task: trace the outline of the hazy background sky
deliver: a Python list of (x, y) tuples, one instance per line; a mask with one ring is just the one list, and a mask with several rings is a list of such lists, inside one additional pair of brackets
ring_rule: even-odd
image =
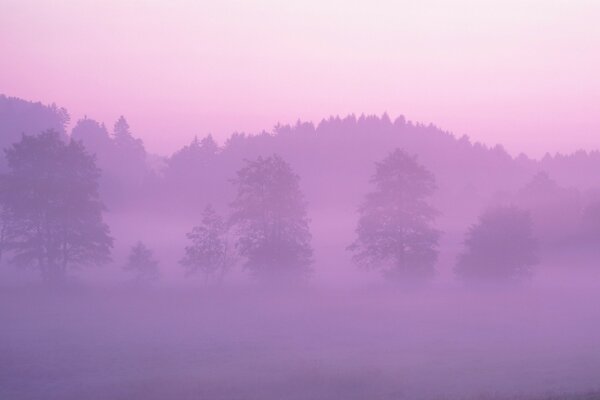
[(600, 1), (322, 1), (213, 1), (209, 2), (159, 1), (50, 1), (0, 0), (0, 93), (65, 106), (75, 120), (86, 114), (111, 125), (120, 114), (126, 115), (135, 133), (141, 135), (151, 151), (168, 154), (197, 135), (211, 132), (221, 140), (234, 131), (255, 131), (271, 128), (277, 121), (292, 122), (299, 118), (316, 121), (331, 114), (388, 112), (392, 118), (402, 113), (412, 120), (434, 124), (490, 144), (501, 142), (514, 154), (523, 151), (536, 157), (547, 151), (571, 151), (581, 148), (600, 148)]

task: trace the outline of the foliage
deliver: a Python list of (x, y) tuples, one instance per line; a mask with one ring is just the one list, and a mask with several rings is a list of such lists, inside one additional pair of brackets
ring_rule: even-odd
[(488, 210), (481, 215), (477, 224), (473, 225), (467, 232), (465, 242), (466, 250), (459, 257), (455, 270), (457, 275), (465, 280), (476, 281), (501, 282), (514, 282), (530, 277), (532, 273), (532, 267), (538, 262), (537, 253), (537, 243), (532, 234), (532, 224), (529, 212), (513, 206), (505, 206)]
[(81, 143), (75, 141), (63, 142), (56, 131), (47, 131), (35, 136), (24, 135), (21, 140), (6, 151), (9, 172), (1, 177), (0, 199), (8, 222), (6, 226), (6, 247), (11, 253), (13, 262), (18, 265), (38, 268), (46, 281), (59, 281), (64, 279), (68, 267), (89, 264), (100, 264), (108, 261), (113, 241), (109, 234), (109, 229), (103, 220), (104, 207), (98, 195), (98, 180), (100, 173), (93, 157), (86, 153)]
[(299, 177), (292, 170), (289, 164), (276, 154), (265, 158), (259, 157), (254, 161), (246, 161), (246, 166), (239, 170), (233, 182), (237, 189), (237, 195), (232, 205), (232, 213), (229, 221), (237, 227), (238, 238), (236, 245), (240, 255), (246, 258), (245, 266), (259, 279), (265, 281), (272, 280), (276, 281), (299, 282), (308, 276), (312, 259), (311, 237), (308, 225), (307, 206), (299, 185)]
[(191, 244), (185, 247), (185, 254), (180, 262), (187, 270), (188, 274), (194, 274), (200, 272), (205, 276), (207, 280), (213, 277), (221, 280), (228, 269), (232, 266), (234, 259), (229, 250), (227, 238), (227, 228), (224, 221), (210, 205), (205, 208), (203, 213), (201, 225), (194, 227), (191, 232), (186, 235)]
[(433, 194), (436, 187), (433, 175), (417, 162), (416, 158), (407, 154), (398, 148), (376, 165), (376, 171), (370, 182), (376, 187), (366, 198), (359, 208), (359, 220), (356, 230), (357, 238), (348, 248), (354, 252), (354, 261), (362, 267), (381, 269), (386, 277), (396, 280), (420, 280), (432, 277), (437, 256), (437, 248), (439, 232), (431, 226), (437, 213), (426, 199)]

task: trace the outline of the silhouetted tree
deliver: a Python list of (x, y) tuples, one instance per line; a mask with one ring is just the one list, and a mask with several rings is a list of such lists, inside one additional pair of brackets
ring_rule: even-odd
[(289, 164), (276, 154), (266, 158), (260, 157), (254, 161), (246, 161), (246, 166), (239, 170), (233, 182), (237, 189), (237, 195), (232, 205), (232, 213), (229, 221), (237, 227), (238, 238), (236, 245), (240, 255), (246, 258), (245, 267), (249, 269), (255, 277), (264, 281), (273, 281), (293, 283), (303, 280), (310, 271), (309, 265), (312, 261), (312, 252), (305, 200), (299, 186), (299, 177), (292, 170)]
[(78, 120), (71, 132), (71, 139), (82, 142), (88, 152), (95, 155), (97, 157), (104, 158), (113, 151), (113, 143), (104, 124), (102, 124), (86, 116), (82, 119)]
[[(142, 140), (133, 136), (128, 123), (122, 115), (114, 125), (113, 132), (113, 149), (111, 154), (107, 155), (107, 165), (104, 169), (109, 169), (111, 173), (115, 176), (116, 180), (113, 184), (113, 189), (118, 192), (131, 194), (141, 186), (149, 173), (146, 163), (146, 152)], [(125, 203), (127, 199), (123, 196), (125, 198), (115, 199), (119, 203)]]
[(102, 213), (104, 208), (98, 194), (98, 179), (100, 174), (93, 157), (87, 154), (81, 143), (72, 140), (66, 143), (61, 140), (59, 134), (53, 131), (47, 131), (36, 136), (23, 135), (22, 140), (6, 150), (9, 172), (2, 176), (0, 198), (8, 219), (6, 235), (13, 262), (18, 265), (38, 268), (46, 281), (59, 281), (64, 279), (68, 267), (86, 264), (97, 264), (107, 262), (112, 244), (108, 226), (103, 222)]
[(109, 134), (105, 126), (94, 120), (89, 118), (80, 119), (72, 131), (71, 137), (76, 140), (80, 140), (84, 145), (87, 151), (95, 156), (97, 164), (103, 171), (100, 181), (100, 188), (103, 200), (114, 210), (121, 210), (141, 203), (141, 198), (148, 195), (144, 191), (144, 185), (147, 179), (152, 179), (152, 173), (147, 165), (147, 155), (142, 140), (133, 136), (125, 118), (121, 116), (114, 125), (112, 135)]
[(130, 130), (129, 125), (124, 117), (120, 116), (113, 128), (113, 139), (117, 147), (121, 149), (129, 155), (129, 157), (138, 157), (143, 159), (145, 156), (145, 151), (143, 142), (138, 138), (134, 138)]
[(354, 261), (362, 267), (380, 269), (388, 279), (407, 281), (423, 280), (432, 277), (434, 273), (434, 265), (437, 259), (437, 248), (439, 232), (431, 226), (437, 213), (427, 201), (436, 188), (434, 176), (425, 168), (417, 162), (416, 157), (407, 154), (401, 150), (397, 149), (387, 156), (383, 161), (376, 163), (376, 173), (370, 180), (375, 187), (374, 191), (368, 194), (359, 208), (359, 221), (356, 229), (357, 239), (347, 248), (354, 252)]
[(552, 249), (568, 242), (578, 229), (578, 224), (582, 211), (582, 205), (581, 196), (578, 190), (574, 188), (563, 188), (545, 172), (538, 172), (526, 185), (519, 190), (515, 197), (513, 204), (529, 212), (531, 216), (533, 233), (541, 246)]
[[(39, 102), (31, 102), (14, 97), (10, 97), (0, 94), (0, 149), (4, 149), (17, 142), (21, 139), (21, 134), (27, 134), (32, 135), (50, 129), (54, 130), (60, 134), (62, 138), (66, 138), (65, 126), (69, 123), (70, 118), (66, 109), (57, 107), (55, 104), (49, 105), (44, 105)], [(0, 157), (0, 169), (5, 170), (4, 157)]]
[(173, 154), (168, 161), (168, 169), (166, 173), (174, 177), (180, 177), (182, 173), (190, 173), (190, 170), (195, 173), (206, 172), (204, 169), (210, 165), (219, 152), (219, 147), (210, 134), (200, 140), (196, 136), (190, 144), (185, 146)]
[(208, 158), (216, 156), (220, 150), (218, 145), (215, 141), (211, 134), (209, 134), (200, 141), (199, 149), (205, 158)]
[(159, 276), (158, 263), (155, 259), (151, 250), (141, 242), (139, 242), (132, 247), (126, 264), (123, 269), (134, 274), (134, 279), (139, 282), (156, 280)]
[[(235, 170), (233, 166), (228, 170), (221, 165), (220, 154), (220, 148), (210, 134), (201, 139), (195, 137), (192, 142), (174, 153), (168, 160), (164, 173), (164, 181), (166, 185), (167, 195), (174, 194), (169, 200), (176, 209), (195, 209), (198, 204), (219, 203), (223, 198), (232, 196), (229, 185), (222, 185)], [(190, 180), (197, 183), (193, 185), (189, 185)], [(239, 165), (239, 159), (235, 165)]]
[(186, 236), (192, 243), (185, 248), (185, 254), (180, 262), (187, 270), (188, 274), (202, 273), (207, 280), (215, 277), (220, 281), (229, 268), (233, 265), (234, 259), (229, 249), (227, 238), (227, 227), (224, 221), (216, 212), (210, 204), (204, 211), (202, 217), (201, 225), (195, 227)]
[(532, 272), (532, 266), (538, 262), (537, 253), (537, 244), (532, 234), (532, 224), (529, 212), (513, 206), (505, 206), (488, 210), (481, 215), (477, 224), (473, 225), (467, 232), (465, 241), (466, 251), (459, 256), (455, 271), (457, 275), (465, 280), (474, 281), (503, 282), (513, 282), (529, 277)]

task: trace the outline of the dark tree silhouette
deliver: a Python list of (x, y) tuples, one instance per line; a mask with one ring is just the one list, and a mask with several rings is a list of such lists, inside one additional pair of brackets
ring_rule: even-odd
[(397, 149), (387, 156), (383, 161), (376, 163), (376, 173), (370, 180), (375, 187), (374, 191), (368, 194), (359, 208), (359, 221), (356, 229), (357, 239), (347, 248), (354, 252), (354, 261), (362, 267), (380, 269), (387, 278), (406, 282), (431, 278), (434, 273), (434, 265), (437, 259), (437, 248), (439, 232), (431, 226), (437, 213), (427, 200), (433, 193), (436, 187), (434, 176), (416, 161), (416, 157), (408, 155), (404, 151)]
[(158, 264), (151, 250), (141, 242), (139, 242), (132, 247), (126, 264), (123, 269), (129, 272), (133, 273), (135, 281), (144, 282), (156, 280), (159, 276)]
[(186, 235), (191, 244), (185, 247), (185, 254), (180, 262), (187, 270), (187, 274), (203, 273), (207, 281), (214, 277), (220, 281), (229, 268), (233, 265), (234, 259), (229, 249), (227, 238), (227, 226), (223, 220), (209, 204), (204, 211), (202, 217), (201, 225), (194, 227), (191, 232)]
[(299, 186), (299, 177), (292, 170), (289, 164), (276, 154), (266, 158), (260, 157), (254, 161), (246, 161), (246, 166), (239, 170), (233, 182), (237, 189), (237, 197), (231, 205), (233, 210), (229, 221), (237, 227), (238, 239), (236, 245), (240, 255), (246, 258), (245, 266), (260, 280), (292, 284), (304, 280), (310, 271), (310, 265), (312, 261), (312, 252), (305, 200)]
[(465, 241), (466, 251), (459, 256), (455, 271), (458, 276), (468, 281), (493, 282), (515, 282), (529, 277), (532, 272), (532, 267), (538, 262), (537, 253), (537, 244), (532, 234), (532, 224), (529, 212), (513, 206), (505, 206), (488, 210), (481, 215), (477, 224), (473, 225), (467, 232)]
[(6, 228), (7, 249), (12, 253), (12, 261), (18, 265), (38, 268), (45, 280), (53, 282), (64, 280), (68, 267), (86, 264), (100, 264), (108, 261), (112, 242), (108, 227), (103, 221), (102, 213), (104, 209), (98, 194), (98, 179), (100, 174), (93, 157), (87, 154), (82, 144), (76, 141), (63, 142), (57, 132), (47, 131), (36, 136), (23, 136), (21, 140), (6, 151), (9, 170), (7, 174), (2, 175), (0, 198), (9, 222)]

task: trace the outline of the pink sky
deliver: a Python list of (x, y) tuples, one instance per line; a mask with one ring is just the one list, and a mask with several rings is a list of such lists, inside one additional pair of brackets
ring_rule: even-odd
[(299, 118), (316, 121), (331, 114), (389, 113), (392, 117), (403, 114), (412, 120), (428, 122), (490, 144), (501, 142), (512, 153), (523, 151), (536, 157), (547, 151), (571, 151), (581, 148), (600, 148), (600, 2), (594, 1), (329, 1), (216, 1), (212, 2), (156, 1), (50, 1), (0, 0), (0, 93), (65, 106), (76, 120), (85, 114), (110, 125), (123, 113), (151, 151), (168, 154), (195, 136), (211, 132), (221, 140), (234, 131), (255, 131), (271, 128), (277, 121), (292, 122)]

